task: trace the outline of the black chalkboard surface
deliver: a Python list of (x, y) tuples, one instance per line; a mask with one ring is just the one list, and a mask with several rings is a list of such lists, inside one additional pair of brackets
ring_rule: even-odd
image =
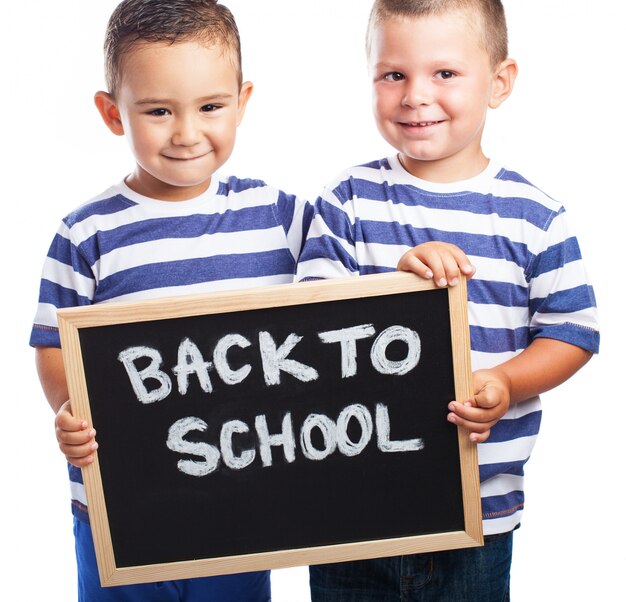
[(430, 283), (408, 274), (385, 274), (341, 281), (307, 283), (193, 297), (62, 310), (59, 317), (70, 394), (76, 414), (89, 417), (98, 431), (98, 461), (83, 471), (102, 585), (141, 582), (478, 545), (482, 542), (475, 447), (446, 420), (448, 401), (469, 397), (469, 347), (464, 283), (452, 289), (435, 289)]

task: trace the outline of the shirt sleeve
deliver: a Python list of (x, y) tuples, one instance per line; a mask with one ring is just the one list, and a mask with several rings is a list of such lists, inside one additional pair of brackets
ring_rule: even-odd
[(354, 213), (351, 209), (351, 199), (348, 182), (342, 182), (333, 188), (327, 187), (314, 204), (313, 215), (300, 258), (297, 271), (297, 280), (328, 279), (359, 275), (359, 266), (356, 256), (356, 229)]
[(40, 346), (61, 347), (58, 329), (57, 310), (62, 308), (89, 305), (93, 303), (95, 288), (95, 279), (90, 265), (82, 255), (79, 248), (72, 243), (69, 229), (64, 222), (54, 237), (43, 266), (37, 310), (31, 333), (30, 346)]
[(278, 199), (276, 204), (279, 216), (279, 220), (282, 224), (287, 238), (287, 243), (296, 263), (300, 257), (306, 235), (310, 225), (313, 213), (313, 207), (309, 202), (297, 196), (278, 191)]
[(531, 338), (552, 338), (576, 345), (594, 353), (599, 352), (599, 327), (595, 296), (587, 275), (577, 239), (569, 233), (565, 217), (565, 211), (561, 210), (554, 218), (546, 231), (547, 237), (544, 249), (536, 255), (530, 267), (529, 282), (530, 282), (529, 305), (531, 318), (530, 329)]

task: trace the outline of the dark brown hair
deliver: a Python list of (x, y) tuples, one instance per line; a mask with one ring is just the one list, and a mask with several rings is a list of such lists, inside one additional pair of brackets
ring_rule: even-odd
[(242, 81), (241, 68), (241, 52), (238, 28), (230, 10), (216, 0), (123, 0), (116, 8), (110, 17), (106, 31), (104, 47), (105, 61), (105, 78), (109, 93), (114, 97), (121, 79), (121, 68), (123, 57), (134, 45), (144, 43), (173, 43), (185, 41), (197, 41), (208, 46), (219, 45), (232, 54), (238, 74), (240, 86)]

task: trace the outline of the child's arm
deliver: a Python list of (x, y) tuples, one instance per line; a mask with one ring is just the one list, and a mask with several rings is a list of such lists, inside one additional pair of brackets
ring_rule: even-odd
[(537, 338), (519, 355), (491, 369), (476, 371), (473, 376), (474, 397), (464, 402), (454, 401), (450, 403), (448, 420), (457, 425), (470, 431), (470, 440), (477, 443), (486, 441), (490, 434), (490, 430), (507, 411), (509, 404), (525, 400), (545, 392), (563, 383), (588, 362), (592, 355), (589, 351), (559, 340), (546, 338)]
[(411, 271), (424, 278), (428, 279), (432, 278), (437, 286), (444, 287), (448, 285), (453, 286), (457, 284), (461, 273), (469, 279), (474, 275), (475, 269), (463, 251), (455, 245), (436, 241), (431, 241), (414, 247), (405, 253), (398, 262), (397, 269), (403, 271)]
[(41, 384), (47, 399), (55, 414), (55, 428), (58, 444), (67, 461), (78, 467), (83, 467), (93, 462), (93, 454), (97, 447), (95, 440), (95, 430), (89, 427), (88, 422), (72, 416), (61, 350), (53, 347), (36, 347), (36, 364)]
[[(449, 404), (449, 421), (470, 431), (470, 439), (477, 443), (486, 441), (492, 428), (506, 413), (510, 404), (532, 398), (563, 383), (591, 359), (592, 353), (579, 347), (555, 339), (537, 338), (518, 356), (494, 368), (476, 371), (472, 374), (474, 394), (473, 398), (464, 402), (454, 401)], [(469, 278), (476, 272), (466, 255), (455, 245), (434, 241), (415, 246), (402, 256), (397, 266), (399, 270), (412, 271), (425, 278), (433, 278), (437, 286), (455, 285), (461, 272)]]

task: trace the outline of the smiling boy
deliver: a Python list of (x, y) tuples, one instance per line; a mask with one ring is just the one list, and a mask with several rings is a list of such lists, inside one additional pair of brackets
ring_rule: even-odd
[[(389, 19), (369, 32), (369, 65), (373, 82), (374, 114), (380, 133), (398, 152), (404, 168), (413, 175), (433, 182), (447, 182), (467, 179), (483, 171), (489, 162), (480, 148), (487, 108), (496, 108), (509, 96), (517, 71), (516, 63), (502, 54), (497, 61), (497, 72), (492, 67), (492, 56), (485, 46), (476, 43), (477, 29), (481, 26), (463, 10), (447, 12), (445, 18), (432, 16), (419, 19)], [(468, 35), (468, 30), (476, 35)]]
[(165, 201), (187, 200), (205, 192), (210, 184), (212, 175), (226, 162), (234, 147), (236, 129), (242, 118), (253, 87), (250, 82), (241, 82), (234, 68), (235, 59), (220, 46), (208, 46), (199, 40), (183, 43), (139, 43), (124, 57), (120, 66), (122, 77), (117, 87), (110, 83), (113, 92), (98, 92), (95, 96), (95, 103), (104, 121), (114, 134), (126, 136), (136, 161), (135, 170), (124, 180), (130, 188), (146, 196)]
[(511, 93), (517, 72), (517, 63), (508, 57), (505, 15), (500, 0), (375, 0), (367, 34), (367, 60), (372, 83), (374, 115), (380, 133), (398, 152), (393, 156), (349, 169), (328, 185), (316, 203), (315, 214), (298, 266), (299, 279), (329, 278), (405, 269), (413, 270), (443, 286), (455, 283), (461, 271), (473, 278), (468, 282), (469, 314), (474, 397), (450, 402), (448, 421), (465, 429), (478, 448), (485, 547), (310, 567), (312, 602), (424, 601), (441, 602), (500, 602), (508, 600), (513, 531), (519, 526), (524, 505), (523, 471), (538, 434), (541, 415), (540, 394), (562, 383), (586, 363), (599, 344), (595, 300), (585, 272), (578, 244), (567, 228), (564, 208), (516, 173), (487, 158), (482, 149), (481, 139), (488, 110), (498, 108)]
[(239, 34), (231, 12), (214, 0), (124, 0), (110, 17), (105, 45), (107, 90), (95, 94), (95, 103), (110, 132), (127, 137), (136, 162), (132, 173), (97, 198), (79, 207), (64, 219), (51, 246), (43, 270), (38, 309), (31, 335), (42, 387), (54, 412), (58, 443), (69, 462), (78, 573), (79, 600), (177, 601), (264, 602), (270, 599), (269, 572), (104, 588), (100, 587), (80, 467), (91, 464), (96, 447), (95, 430), (82, 419), (71, 415), (55, 310), (60, 308), (292, 282), (307, 214), (305, 203), (258, 180), (221, 176), (217, 172), (229, 158), (253, 85), (242, 81)]

